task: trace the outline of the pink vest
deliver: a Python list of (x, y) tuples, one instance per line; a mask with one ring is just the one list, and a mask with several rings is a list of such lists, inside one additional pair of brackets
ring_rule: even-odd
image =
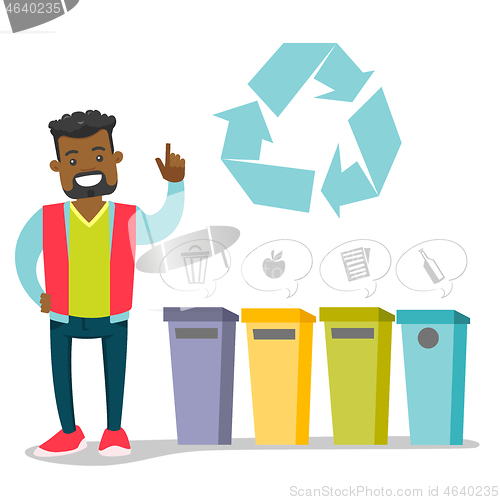
[[(110, 266), (110, 316), (124, 313), (130, 310), (132, 306), (133, 286), (135, 263), (135, 241), (136, 227), (135, 222), (136, 206), (120, 204), (114, 204), (110, 203), (110, 229), (112, 226), (111, 241)], [(43, 206), (43, 247), (46, 293), (51, 295), (51, 311), (63, 315), (69, 315), (69, 271), (67, 234), (64, 207), (64, 203)]]

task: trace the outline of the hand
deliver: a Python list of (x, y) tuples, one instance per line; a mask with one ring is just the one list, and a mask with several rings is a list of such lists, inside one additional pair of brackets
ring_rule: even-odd
[(185, 160), (178, 155), (173, 154), (175, 153), (170, 153), (170, 143), (167, 143), (166, 146), (165, 165), (160, 158), (156, 158), (157, 163), (160, 171), (164, 179), (171, 182), (179, 182), (183, 180), (185, 175)]
[(42, 293), (40, 297), (41, 308), (41, 312), (46, 313), (50, 312), (51, 308), (51, 295), (46, 294)]

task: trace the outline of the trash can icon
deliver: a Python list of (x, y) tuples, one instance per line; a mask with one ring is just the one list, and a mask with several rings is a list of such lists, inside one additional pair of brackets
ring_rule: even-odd
[(395, 317), (383, 309), (372, 307), (362, 308), (338, 307), (321, 307), (319, 320), (325, 322), (326, 343), (334, 440), (335, 445), (387, 445), (388, 434), (389, 398), (392, 325)]
[(208, 259), (210, 252), (208, 251), (203, 251), (197, 244), (190, 247), (188, 252), (181, 253), (186, 271), (188, 283), (193, 284), (201, 284), (205, 283)]
[(397, 323), (402, 325), (404, 359), (411, 445), (463, 445), (463, 437), (467, 326), (471, 319), (453, 310), (399, 310), (397, 314)]
[(165, 307), (163, 320), (168, 322), (169, 330), (178, 444), (182, 445), (187, 444), (231, 444), (234, 369), (235, 336), (236, 322), (240, 319), (237, 315), (223, 308), (192, 308), (186, 309)]
[(309, 425), (312, 349), (313, 323), (317, 320), (314, 316), (300, 309), (242, 309), (241, 317), (243, 322), (247, 323), (247, 333), (256, 445), (307, 445), (309, 441)]

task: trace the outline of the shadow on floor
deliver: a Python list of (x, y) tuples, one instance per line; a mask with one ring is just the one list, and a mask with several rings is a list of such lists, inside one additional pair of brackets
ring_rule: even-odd
[(241, 438), (233, 439), (233, 445), (178, 445), (176, 440), (149, 440), (131, 441), (132, 454), (124, 457), (103, 457), (98, 452), (98, 442), (88, 442), (87, 449), (74, 454), (51, 458), (42, 458), (34, 456), (33, 453), (37, 447), (32, 447), (25, 451), (27, 456), (36, 460), (71, 465), (94, 466), (114, 465), (141, 461), (175, 454), (200, 451), (261, 450), (336, 450), (351, 449), (364, 450), (368, 449), (381, 450), (397, 450), (406, 449), (410, 450), (427, 449), (454, 449), (477, 448), (479, 443), (469, 440), (464, 440), (462, 446), (435, 445), (427, 445), (411, 446), (410, 437), (389, 437), (388, 444), (383, 446), (365, 445), (334, 445), (332, 436), (328, 437), (311, 437), (309, 445), (256, 445), (254, 438)]

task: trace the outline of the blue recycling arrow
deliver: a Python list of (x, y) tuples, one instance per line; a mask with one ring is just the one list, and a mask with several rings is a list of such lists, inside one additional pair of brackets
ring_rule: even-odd
[(342, 173), (341, 167), (339, 147), (336, 151), (326, 178), (322, 188), (322, 192), (339, 217), (340, 215), (340, 206), (379, 196), (401, 144), (400, 138), (396, 128), (384, 94), (382, 87), (348, 120), (374, 185), (375, 190), (357, 162)]
[(356, 97), (370, 77), (374, 71), (362, 72), (357, 66), (341, 48), (337, 43), (335, 45), (328, 57), (319, 70), (314, 79), (335, 90), (317, 98), (352, 102)]
[(338, 145), (322, 188), (322, 193), (340, 218), (340, 206), (372, 198), (378, 195), (358, 163), (356, 162), (343, 172), (341, 170), (340, 147)]
[[(229, 121), (228, 129), (221, 159), (254, 204), (309, 212), (314, 178), (314, 171), (258, 164), (251, 161), (259, 160), (263, 140), (273, 142), (258, 103), (258, 101), (214, 115)], [(284, 43), (248, 84), (275, 115), (279, 116), (317, 69), (316, 80), (334, 90), (318, 97), (324, 99), (353, 102), (374, 71), (362, 72), (338, 44), (295, 43)], [(342, 173), (339, 148), (338, 146), (321, 191), (339, 217), (341, 206), (378, 196), (385, 182), (401, 144), (399, 136), (382, 89), (380, 89), (348, 120), (373, 183), (365, 175), (359, 164), (355, 163)]]
[(401, 141), (384, 94), (381, 88), (348, 120), (377, 192), (380, 193), (400, 147)]
[(309, 212), (313, 186), (315, 172), (307, 170), (261, 164), (249, 162), (236, 161), (223, 159), (224, 163), (254, 204), (305, 212)]
[(276, 116), (280, 115), (330, 52), (335, 44), (305, 43), (284, 43), (248, 84), (260, 98), (273, 112)]
[(261, 145), (263, 140), (272, 142), (266, 123), (257, 101), (251, 103), (216, 114), (215, 116), (229, 121), (226, 137), (222, 154), (222, 158), (256, 160), (260, 158)]

